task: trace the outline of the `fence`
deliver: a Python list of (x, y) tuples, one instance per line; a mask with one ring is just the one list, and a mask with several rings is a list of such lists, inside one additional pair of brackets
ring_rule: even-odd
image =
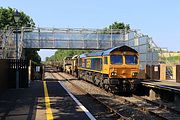
[(0, 63), (0, 67), (1, 65), (0, 70), (0, 92), (3, 91), (8, 88), (16, 88), (16, 72), (18, 69), (19, 82), (19, 86), (20, 88), (24, 88), (28, 87), (29, 80), (28, 79), (28, 61), (24, 60), (20, 60), (10, 59), (2, 60), (1, 58)]
[(19, 86), (20, 88), (24, 88), (28, 87), (28, 61), (24, 60), (21, 60), (11, 59), (9, 60), (8, 61), (8, 74), (11, 74), (9, 75), (8, 76), (8, 86), (11, 88), (15, 88), (16, 86), (16, 79), (15, 81), (16, 76), (16, 72), (18, 69), (19, 76), (18, 74), (19, 78)]

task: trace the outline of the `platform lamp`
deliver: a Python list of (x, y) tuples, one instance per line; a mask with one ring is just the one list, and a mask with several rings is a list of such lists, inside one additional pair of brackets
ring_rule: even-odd
[[(20, 15), (17, 9), (14, 13), (14, 18), (16, 25), (16, 61), (18, 58), (18, 22), (20, 18)], [(19, 87), (19, 75), (18, 66), (18, 62), (16, 62), (16, 89), (20, 88)]]

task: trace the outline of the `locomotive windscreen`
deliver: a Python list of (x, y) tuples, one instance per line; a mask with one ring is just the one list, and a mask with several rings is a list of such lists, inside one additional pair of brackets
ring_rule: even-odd
[(138, 59), (137, 56), (133, 55), (127, 55), (125, 56), (126, 60), (125, 63), (128, 64), (137, 64), (138, 63)]
[(112, 55), (110, 56), (111, 64), (122, 64), (123, 63), (122, 56), (123, 55)]

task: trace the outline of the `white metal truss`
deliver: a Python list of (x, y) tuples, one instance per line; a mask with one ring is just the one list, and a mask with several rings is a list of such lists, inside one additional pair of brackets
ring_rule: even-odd
[[(23, 48), (30, 48), (51, 49), (95, 49), (93, 50), (111, 48), (117, 46), (123, 45), (127, 45), (137, 50), (140, 54), (141, 69), (144, 69), (144, 67), (147, 63), (150, 64), (158, 64), (160, 60), (159, 54), (161, 53), (161, 48), (160, 48), (153, 42), (152, 38), (146, 35), (144, 35), (140, 33), (139, 34), (137, 30), (118, 30), (110, 29), (112, 30), (98, 29), (87, 29), (81, 28), (83, 29), (75, 28), (23, 28), (22, 27), (21, 32), (18, 32), (18, 49), (19, 53), (18, 54), (19, 58), (20, 58)], [(16, 43), (15, 36), (15, 32), (10, 31), (11, 34), (5, 37), (8, 39), (3, 38), (3, 40), (7, 42), (5, 46), (6, 46), (6, 50), (9, 56), (5, 56), (11, 58), (9, 57), (15, 58), (15, 41)]]

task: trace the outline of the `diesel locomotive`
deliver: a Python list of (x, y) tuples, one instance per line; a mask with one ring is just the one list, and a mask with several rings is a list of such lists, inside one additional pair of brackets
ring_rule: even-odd
[(88, 53), (82, 54), (78, 56), (73, 57), (71, 64), (72, 64), (72, 73), (80, 78), (81, 78), (97, 85), (108, 90), (115, 92), (131, 92), (135, 90), (137, 85), (139, 82), (138, 78), (139, 68), (139, 55), (137, 51), (129, 46), (123, 45), (124, 46), (120, 46), (105, 50)]

